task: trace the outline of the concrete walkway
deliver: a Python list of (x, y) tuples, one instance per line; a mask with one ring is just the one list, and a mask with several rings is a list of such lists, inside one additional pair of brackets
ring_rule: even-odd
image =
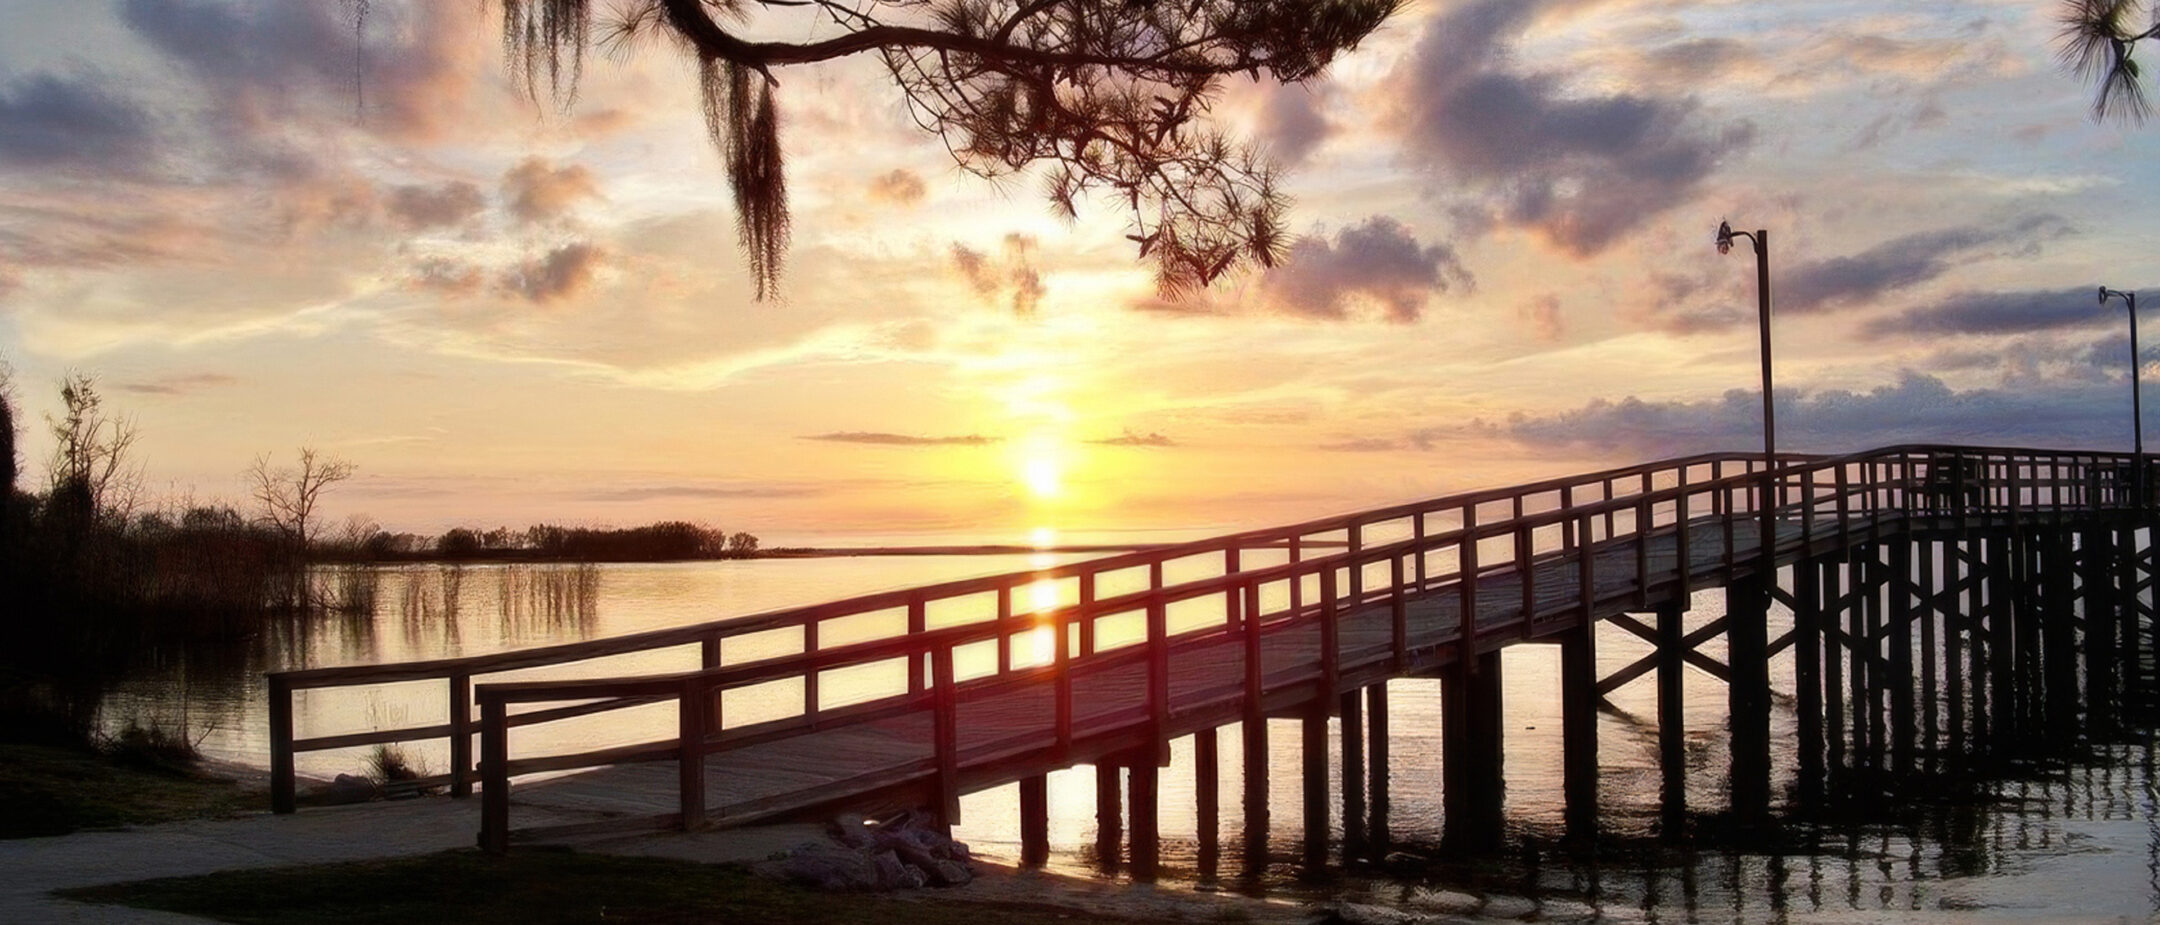
[[(169, 923), (203, 921), (192, 917), (127, 908), (70, 902), (51, 897), (52, 890), (244, 869), (277, 867), (417, 855), (473, 846), (477, 834), (478, 801), (428, 797), (408, 800), (305, 809), (288, 817), (263, 813), (228, 819), (188, 821), (110, 831), (81, 832), (63, 836), (0, 841), (0, 922)], [(529, 806), (520, 808), (523, 819), (537, 825), (593, 822), (593, 815)]]

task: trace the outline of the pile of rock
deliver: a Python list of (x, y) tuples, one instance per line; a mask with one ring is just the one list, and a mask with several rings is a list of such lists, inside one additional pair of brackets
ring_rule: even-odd
[(952, 839), (924, 811), (909, 811), (872, 822), (854, 814), (841, 815), (830, 825), (831, 842), (809, 842), (794, 848), (778, 863), (776, 873), (811, 888), (832, 891), (876, 891), (964, 885), (974, 878), (967, 844)]

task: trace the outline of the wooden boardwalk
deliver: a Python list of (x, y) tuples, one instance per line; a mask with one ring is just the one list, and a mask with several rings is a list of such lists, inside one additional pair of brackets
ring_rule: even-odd
[[(1776, 470), (1739, 454), (1692, 457), (1444, 499), (1029, 572), (936, 585), (653, 633), (467, 659), (273, 674), (274, 782), (298, 751), (440, 736), (451, 740), (453, 792), (483, 784), (482, 844), (566, 834), (563, 830), (512, 830), (516, 806), (575, 811), (617, 825), (727, 825), (836, 811), (928, 804), (952, 819), (961, 793), (1022, 781), (1023, 842), (1039, 841), (1042, 775), (1081, 763), (1132, 773), (1134, 856), (1152, 859), (1154, 770), (1169, 739), (1246, 722), (1248, 750), (1267, 716), (1304, 717), (1308, 830), (1327, 831), (1326, 717), (1341, 714), (1345, 827), (1354, 842), (1385, 828), (1385, 769), (1366, 778), (1363, 754), (1385, 763), (1384, 681), (1414, 674), (1442, 677), (1449, 824), (1481, 818), (1495, 838), (1500, 801), (1497, 681), (1497, 650), (1526, 641), (1562, 644), (1570, 825), (1594, 824), (1596, 700), (1605, 691), (1655, 670), (1661, 688), (1660, 727), (1677, 726), (1677, 670), (1686, 659), (1726, 680), (1732, 692), (1735, 808), (1744, 814), (1769, 805), (1768, 657), (1798, 647), (1803, 775), (1818, 774), (1848, 723), (1839, 685), (1853, 679), (1852, 741), (1877, 746), (1912, 727), (1911, 708), (1886, 710), (1889, 731), (1859, 705), (1862, 679), (1912, 681), (1913, 624), (1973, 653), (1972, 690), (1980, 690), (1979, 646), (2009, 650), (2010, 610), (1960, 628), (1956, 596), (1989, 581), (2028, 581), (2045, 557), (1985, 542), (2087, 530), (2073, 546), (2086, 592), (2151, 586), (2151, 543), (2133, 535), (2150, 517), (2126, 492), (2128, 460), (2108, 454), (1946, 447), (1895, 447), (1846, 457), (1781, 459)], [(419, 680), (447, 681), (450, 723), (294, 740), (291, 691)], [(662, 702), (676, 705), (680, 733), (675, 739), (564, 755), (512, 755), (510, 730)], [(678, 645), (699, 645), (706, 669), (652, 677), (474, 684), (474, 676)], [(729, 727), (717, 717), (718, 693), (785, 679), (802, 686), (798, 715)], [(818, 683), (831, 671), (877, 665), (905, 669), (906, 691), (860, 703), (821, 704)], [(1596, 677), (1590, 628), (1607, 619), (1653, 642), (1658, 652), (1608, 678)], [(2109, 597), (2122, 628), (2083, 621), (2084, 648), (2137, 658), (2145, 613)], [(801, 653), (724, 666), (723, 639), (770, 632), (801, 633)], [(1676, 619), (1694, 590), (1727, 588), (1728, 613), (1683, 639)], [(863, 617), (904, 619), (905, 633), (823, 647), (818, 640)], [(1072, 591), (1055, 607), (1020, 613), (1014, 600), (1045, 581)], [(1147, 627), (1139, 641), (1097, 647), (1098, 626), (1135, 617)], [(1056, 652), (1042, 664), (1023, 663), (1014, 644), (1045, 626)], [(1948, 555), (1962, 584), (1936, 589), (1933, 559), (1916, 572), (1909, 552)], [(956, 652), (995, 646), (995, 664), (972, 677), (955, 676)], [(1795, 632), (1769, 641), (1763, 619), (1774, 600), (1794, 608)], [(1725, 663), (1693, 651), (1707, 633), (1728, 636)], [(517, 776), (578, 771), (536, 787), (516, 787)], [(1993, 584), (1988, 606), (2018, 596)]]
[[(936, 772), (932, 709), (927, 705), (906, 714), (719, 751), (707, 757), (705, 770), (711, 821), (724, 826), (827, 808), (878, 802), (879, 790), (898, 790), (897, 799), (909, 803)], [(970, 690), (957, 705), (960, 789), (968, 793), (1141, 748), (1158, 736), (1149, 719), (1146, 664), (1128, 659), (1074, 679), (1073, 747), (1059, 752), (1052, 683), (1040, 676)], [(1368, 602), (1340, 612), (1340, 688), (1353, 690), (1390, 677), (1431, 671), (1455, 660), (1462, 622), (1460, 580), (1453, 577), (1405, 595), (1410, 663), (1399, 667), (1394, 661), (1393, 606), (1387, 601)], [(1481, 576), (1476, 597), (1481, 650), (1550, 638), (1580, 623), (1580, 552), (1570, 551), (1537, 561), (1537, 611), (1557, 616), (1522, 624), (1522, 578), (1511, 567)], [(1243, 648), (1237, 635), (1225, 632), (1197, 640), (1171, 657), (1171, 723), (1161, 734), (1172, 738), (1237, 722), (1243, 715)], [(613, 766), (557, 781), (514, 803), (658, 820), (677, 812), (678, 768), (674, 760)], [(1330, 703), (1339, 691), (1323, 691), (1319, 627), (1309, 624), (1266, 634), (1261, 642), (1269, 714), (1296, 714), (1316, 700)], [(1623, 610), (1636, 592), (1634, 544), (1609, 541), (1594, 551), (1597, 598)], [(1702, 519), (1691, 533), (1692, 561), (1703, 585), (1712, 585), (1727, 552), (1720, 520)], [(1652, 539), (1649, 565), (1660, 573), (1676, 573), (1677, 531), (1668, 531)], [(1755, 550), (1756, 523), (1735, 523), (1736, 552), (1744, 556)], [(1802, 535), (1799, 524), (1784, 524), (1780, 531), (1788, 541)]]

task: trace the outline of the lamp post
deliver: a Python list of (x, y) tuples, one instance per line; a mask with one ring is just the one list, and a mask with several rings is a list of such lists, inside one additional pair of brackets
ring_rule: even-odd
[(1747, 237), (1751, 241), (1756, 258), (1764, 422), (1764, 470), (1759, 480), (1758, 537), (1760, 564), (1753, 579), (1745, 584), (1730, 610), (1732, 620), (1727, 629), (1729, 682), (1728, 693), (1732, 718), (1731, 806), (1736, 817), (1753, 825), (1768, 818), (1770, 785), (1770, 716), (1767, 620), (1777, 581), (1775, 506), (1779, 496), (1774, 418), (1767, 230), (1736, 232), (1722, 221), (1715, 240), (1720, 255), (1730, 253), (1735, 237)]
[(1767, 231), (1760, 229), (1750, 232), (1733, 230), (1727, 222), (1721, 222), (1716, 237), (1716, 245), (1720, 255), (1730, 253), (1735, 237), (1745, 237), (1750, 240), (1756, 258), (1764, 425), (1764, 458), (1766, 471), (1776, 467), (1776, 447), (1772, 376), (1771, 297), (1768, 264)]
[(2134, 483), (2138, 507), (2142, 508), (2148, 501), (2145, 484), (2146, 468), (2143, 449), (2140, 375), (2141, 357), (2139, 352), (2137, 336), (2136, 291), (2115, 291), (2104, 286), (2098, 288), (2098, 303), (2104, 307), (2111, 297), (2120, 297), (2125, 303), (2128, 311), (2130, 331), (2134, 449)]

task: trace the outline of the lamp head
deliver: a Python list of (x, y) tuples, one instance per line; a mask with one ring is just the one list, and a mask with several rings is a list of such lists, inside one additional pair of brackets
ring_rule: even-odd
[(2102, 286), (2098, 288), (2098, 303), (2104, 306), (2107, 302), (2109, 293), (2106, 287)]
[(1722, 255), (1729, 254), (1732, 247), (1734, 235), (1728, 221), (1721, 221), (1717, 233), (1715, 242), (1718, 253)]

